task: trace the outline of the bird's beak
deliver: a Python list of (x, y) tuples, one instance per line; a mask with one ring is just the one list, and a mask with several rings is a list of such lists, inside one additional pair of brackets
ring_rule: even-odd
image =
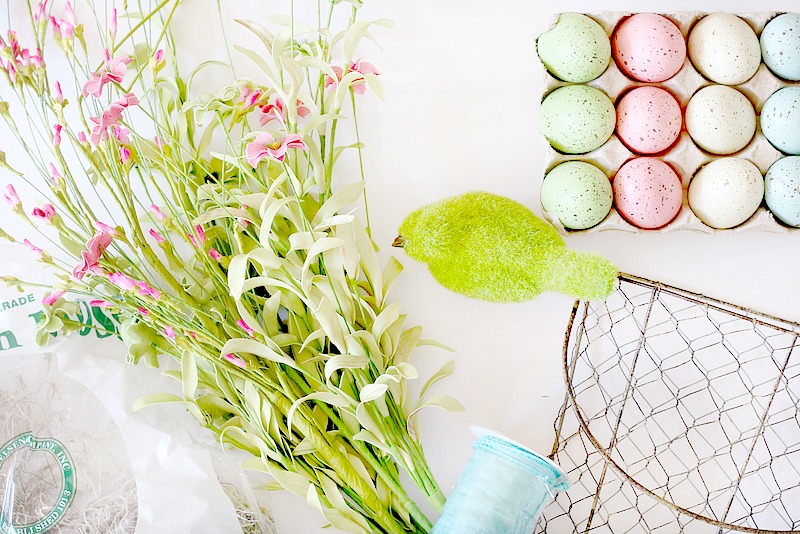
[(405, 244), (405, 240), (403, 236), (399, 236), (394, 239), (394, 240), (392, 244), (393, 247), (396, 247), (403, 248)]

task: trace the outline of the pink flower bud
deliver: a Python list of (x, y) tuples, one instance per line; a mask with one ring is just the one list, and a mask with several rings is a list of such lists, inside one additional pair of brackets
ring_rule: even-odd
[(149, 233), (155, 240), (158, 244), (160, 244), (166, 242), (166, 239), (154, 229), (150, 229)]
[(47, 223), (51, 223), (52, 218), (56, 215), (55, 208), (52, 204), (44, 204), (41, 208), (35, 207), (32, 212), (32, 216), (36, 219), (40, 220)]
[(149, 207), (149, 211), (154, 214), (155, 214), (158, 219), (163, 222), (166, 219), (166, 215), (161, 211), (159, 207), (154, 204)]
[(41, 300), (43, 305), (51, 306), (57, 302), (66, 292), (59, 290), (53, 290)]
[(131, 155), (131, 151), (126, 147), (122, 146), (124, 147), (120, 147), (120, 160), (123, 165), (127, 163), (130, 159)]
[(63, 128), (61, 124), (57, 123), (53, 125), (54, 132), (53, 139), (53, 145), (58, 147), (61, 143), (61, 133)]
[(112, 39), (116, 36), (117, 30), (118, 29), (117, 10), (115, 7), (112, 12), (111, 20), (109, 26), (109, 33)]
[(164, 335), (172, 341), (175, 341), (177, 336), (175, 331), (172, 326), (167, 326), (164, 330)]
[(8, 184), (6, 188), (7, 193), (3, 195), (4, 198), (11, 208), (16, 208), (21, 205), (20, 199), (12, 184)]
[(222, 256), (215, 248), (211, 247), (209, 250), (209, 254), (215, 261), (219, 261), (222, 257)]
[(80, 143), (84, 143), (84, 144), (88, 142), (86, 135), (86, 133), (82, 131), (80, 131), (77, 135), (77, 137)]
[(39, 255), (42, 255), (43, 251), (42, 249), (32, 244), (28, 239), (24, 239), (23, 244), (28, 247), (31, 251)]
[(141, 315), (146, 316), (150, 314), (150, 311), (147, 309), (143, 307), (138, 307), (138, 310)]
[(254, 330), (242, 319), (237, 320), (237, 325), (243, 329), (248, 335), (250, 338), (254, 337)]
[(64, 99), (60, 82), (55, 82), (55, 99), (57, 103), (62, 104), (63, 104), (64, 100)]
[(97, 307), (102, 309), (106, 309), (111, 308), (112, 304), (104, 300), (100, 299), (95, 299), (97, 300), (92, 300), (88, 303), (92, 307)]
[(231, 353), (230, 353), (223, 356), (225, 360), (226, 360), (232, 364), (243, 369), (247, 369), (247, 363), (242, 359), (238, 357)]
[(109, 275), (109, 281), (114, 284), (121, 289), (126, 290), (132, 290), (136, 288), (137, 284), (135, 280), (120, 272), (116, 272)]

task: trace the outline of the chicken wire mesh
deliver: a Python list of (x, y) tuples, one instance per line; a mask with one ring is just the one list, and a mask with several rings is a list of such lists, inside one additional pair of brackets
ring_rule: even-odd
[(564, 344), (564, 365), (567, 388), (566, 400), (555, 423), (556, 439), (551, 456), (568, 474), (574, 485), (545, 510), (536, 532), (659, 533), (790, 532), (800, 527), (800, 359), (792, 354), (798, 344), (799, 325), (648, 280), (624, 275), (610, 298), (601, 303), (576, 302)]

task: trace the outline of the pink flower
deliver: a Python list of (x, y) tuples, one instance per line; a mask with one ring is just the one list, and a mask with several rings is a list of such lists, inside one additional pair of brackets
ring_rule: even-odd
[(138, 310), (141, 315), (146, 316), (150, 314), (150, 311), (147, 309), (143, 307), (138, 307)]
[(56, 187), (58, 186), (60, 181), (63, 179), (59, 172), (53, 163), (49, 163), (49, 167), (51, 178), (51, 180)]
[(7, 71), (11, 82), (13, 85), (16, 81), (17, 77), (17, 72), (14, 66), (14, 65), (9, 62), (7, 66)]
[(24, 239), (23, 244), (26, 246), (33, 252), (40, 255), (44, 252), (43, 251), (42, 249), (32, 244), (28, 239)]
[(243, 369), (247, 369), (247, 363), (242, 359), (238, 357), (231, 353), (223, 355), (224, 359), (234, 365)]
[(154, 137), (154, 142), (156, 146), (159, 150), (162, 150), (164, 148), (165, 144), (163, 140), (157, 136)]
[(96, 228), (101, 232), (105, 233), (115, 238), (117, 235), (115, 228), (111, 226), (100, 221), (96, 221), (95, 224)]
[(160, 63), (163, 59), (164, 53), (163, 49), (158, 49), (154, 55), (154, 59), (156, 63)]
[(100, 258), (112, 240), (112, 236), (108, 233), (104, 232), (97, 232), (87, 243), (87, 248), (81, 252), (82, 260), (74, 269), (72, 274), (76, 278), (80, 280), (89, 272), (96, 274), (103, 273), (98, 263)]
[(80, 131), (77, 135), (77, 137), (80, 143), (87, 143), (88, 141), (86, 135), (86, 133), (82, 131)]
[(248, 86), (244, 86), (240, 94), (239, 102), (244, 104), (244, 108), (247, 109), (253, 107), (258, 100), (262, 95), (262, 91), (259, 89), (252, 89)]
[(89, 119), (96, 124), (92, 131), (91, 139), (93, 144), (98, 145), (100, 140), (108, 138), (107, 129), (114, 126), (121, 119), (123, 111), (130, 106), (139, 104), (138, 98), (132, 93), (128, 93), (110, 105), (108, 109), (104, 111), (100, 118), (92, 117)]
[(190, 331), (185, 334), (193, 339), (197, 340), (198, 338), (197, 334), (194, 332)]
[(95, 299), (97, 300), (92, 300), (88, 303), (92, 307), (98, 307), (103, 309), (107, 309), (113, 306), (112, 304), (104, 300), (100, 299)]
[(32, 212), (33, 217), (47, 223), (51, 223), (52, 218), (56, 215), (54, 206), (51, 204), (44, 204), (41, 208), (35, 207)]
[(156, 300), (160, 299), (162, 292), (152, 287), (144, 281), (137, 281), (138, 291), (139, 294), (145, 296), (150, 296)]
[(21, 205), (21, 201), (12, 184), (8, 184), (6, 188), (7, 193), (3, 195), (4, 199), (9, 205), (12, 209), (16, 208)]
[(115, 7), (112, 11), (111, 19), (109, 25), (109, 34), (113, 39), (117, 32), (118, 27), (117, 10)]
[(254, 330), (242, 319), (237, 320), (237, 325), (243, 329), (248, 335), (250, 338), (254, 337)]
[(55, 82), (55, 99), (57, 103), (62, 104), (63, 104), (64, 100), (63, 94), (60, 82)]
[(46, 17), (47, 9), (47, 4), (49, 0), (40, 1), (37, 5), (37, 8), (33, 15), (34, 22), (37, 23)]
[(114, 123), (111, 128), (112, 135), (122, 144), (129, 144), (130, 140), (129, 136), (131, 131)]
[(55, 304), (66, 292), (59, 290), (53, 290), (41, 300), (43, 305), (51, 306)]
[(61, 143), (61, 133), (63, 128), (61, 124), (57, 123), (53, 125), (54, 133), (53, 138), (53, 142), (54, 146), (59, 146)]
[[(361, 74), (379, 75), (380, 74), (372, 64), (360, 60), (355, 62), (351, 62), (347, 67), (347, 74), (353, 72), (357, 72)], [(337, 66), (331, 66), (338, 79), (334, 80), (329, 76), (325, 77), (324, 87), (337, 85), (343, 78), (345, 74), (342, 68)], [(361, 95), (365, 93), (366, 87), (366, 80), (363, 75), (355, 78), (351, 84), (351, 87), (355, 93)]]
[(131, 152), (128, 148), (123, 146), (124, 147), (120, 147), (120, 160), (123, 165), (127, 163), (130, 160)]
[(163, 330), (164, 335), (172, 341), (175, 341), (177, 336), (175, 331), (173, 327), (172, 326), (168, 326)]
[(131, 290), (136, 289), (137, 285), (136, 281), (123, 273), (119, 272), (114, 272), (109, 275), (109, 281), (121, 289), (126, 290)]
[(195, 231), (199, 240), (200, 243), (204, 243), (206, 240), (206, 235), (201, 225), (196, 225), (195, 227)]
[(269, 133), (263, 132), (256, 136), (253, 142), (246, 144), (246, 156), (249, 164), (254, 167), (257, 167), (261, 160), (268, 157), (277, 161), (282, 162), (285, 157), (286, 151), (291, 148), (305, 150), (306, 146), (299, 135), (295, 134), (290, 134), (279, 140), (274, 139)]
[(211, 247), (209, 250), (209, 254), (215, 261), (219, 261), (222, 257), (222, 255), (215, 248)]
[[(268, 104), (260, 107), (262, 114), (259, 121), (262, 126), (275, 119), (286, 121), (286, 112), (284, 102), (280, 97), (276, 97), (274, 104)], [(310, 113), (309, 108), (303, 104), (301, 100), (297, 99), (297, 114), (302, 118), (307, 117)]]
[[(121, 56), (116, 58), (107, 60), (104, 68), (99, 71), (92, 74), (90, 78), (84, 85), (82, 89), (83, 96), (86, 97), (90, 94), (96, 97), (100, 97), (104, 86), (110, 82), (121, 83), (127, 71), (127, 65), (132, 62), (132, 58)], [(110, 55), (106, 49), (106, 56)]]
[(158, 219), (163, 222), (166, 218), (166, 215), (162, 212), (158, 206), (154, 204), (149, 207), (149, 211), (154, 214), (155, 214)]
[(154, 229), (151, 229), (149, 232), (150, 234), (156, 241), (159, 244), (166, 242), (166, 239)]

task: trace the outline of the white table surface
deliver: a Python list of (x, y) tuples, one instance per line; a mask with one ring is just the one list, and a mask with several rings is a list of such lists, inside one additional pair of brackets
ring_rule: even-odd
[[(549, 453), (553, 443), (553, 421), (565, 395), (560, 360), (564, 333), (573, 302), (569, 297), (549, 293), (524, 304), (502, 305), (468, 299), (442, 288), (424, 266), (407, 258), (402, 251), (389, 247), (404, 216), (421, 205), (470, 190), (484, 190), (512, 197), (540, 214), (538, 190), (546, 155), (536, 125), (543, 75), (533, 42), (555, 11), (716, 11), (797, 10), (797, 0), (773, 0), (767, 4), (750, 1), (635, 0), (598, 2), (525, 0), (407, 0), (388, 2), (368, 0), (363, 19), (389, 18), (398, 29), (376, 33), (383, 50), (365, 45), (361, 58), (377, 65), (387, 94), (384, 103), (371, 96), (360, 97), (359, 112), (373, 233), (385, 261), (392, 254), (406, 266), (390, 296), (403, 303), (408, 325), (423, 325), (423, 334), (456, 348), (454, 355), (425, 346), (411, 357), (424, 378), (452, 357), (457, 361), (455, 374), (436, 385), (436, 393), (456, 396), (468, 409), (455, 415), (432, 409), (421, 416), (425, 454), (445, 493), (450, 491), (471, 453), (471, 425), (494, 429), (540, 452)], [(603, 253), (622, 270), (800, 322), (800, 235), (757, 232), (708, 235), (684, 231), (660, 234), (599, 233), (569, 236), (566, 243), (573, 248)], [(272, 510), (282, 534), (323, 534), (325, 521), (302, 500), (286, 493), (273, 494)], [(207, 12), (190, 10), (179, 25), (198, 42), (195, 56), (206, 47), (221, 46), (202, 39)], [(231, 18), (256, 18), (249, 2), (222, 3)], [(288, 0), (280, 0), (259, 9), (259, 14), (284, 14), (288, 9)], [(237, 31), (230, 40), (256, 47), (249, 35)]]
[[(742, 0), (725, 2), (677, 0), (669, 1), (548, 2), (525, 0), (407, 0), (369, 3), (365, 15), (394, 20), (398, 29), (379, 36), (384, 51), (371, 58), (381, 71), (387, 94), (384, 104), (363, 99), (370, 112), (360, 112), (362, 138), (366, 141), (367, 179), (373, 232), (380, 246), (389, 245), (405, 215), (417, 207), (440, 198), (472, 190), (484, 190), (512, 197), (540, 214), (539, 193), (545, 154), (537, 128), (538, 103), (542, 92), (543, 70), (535, 54), (534, 38), (545, 30), (554, 11), (719, 11), (797, 10), (797, 2), (776, 0), (765, 4)], [(565, 394), (560, 360), (564, 334), (573, 301), (565, 296), (547, 293), (528, 303), (500, 305), (472, 300), (445, 290), (432, 277), (425, 266), (408, 259), (401, 251), (384, 247), (383, 254), (394, 254), (406, 267), (392, 293), (402, 303), (411, 323), (423, 325), (424, 333), (457, 349), (453, 355), (425, 348), (411, 361), (429, 372), (452, 356), (457, 360), (456, 373), (436, 386), (439, 392), (451, 394), (463, 402), (468, 411), (454, 415), (432, 410), (422, 415), (423, 444), (432, 469), (447, 494), (471, 455), (471, 424), (494, 429), (541, 452), (550, 453), (554, 440), (553, 422)], [(568, 236), (568, 246), (606, 254), (621, 270), (800, 322), (800, 236), (759, 232), (707, 235), (686, 231), (661, 234), (598, 233)], [(274, 514), (283, 532), (321, 534), (321, 521), (288, 495), (274, 494)]]

